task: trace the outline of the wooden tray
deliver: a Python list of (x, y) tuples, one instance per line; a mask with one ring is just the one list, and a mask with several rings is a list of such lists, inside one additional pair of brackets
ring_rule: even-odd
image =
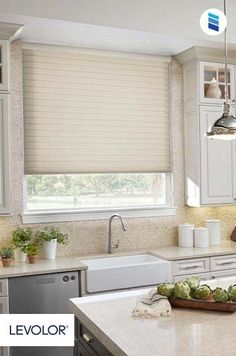
[(168, 298), (170, 303), (173, 307), (187, 308), (196, 309), (207, 310), (211, 311), (232, 312), (236, 311), (236, 302), (218, 303), (213, 301), (209, 301), (193, 300), (194, 299), (188, 300), (176, 298)]

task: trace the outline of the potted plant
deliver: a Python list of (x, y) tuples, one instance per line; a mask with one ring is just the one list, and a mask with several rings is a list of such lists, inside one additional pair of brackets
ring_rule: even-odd
[(34, 242), (29, 242), (28, 244), (24, 246), (24, 251), (26, 254), (28, 258), (29, 263), (32, 264), (36, 263), (37, 259), (38, 259), (39, 249), (40, 247), (38, 242), (36, 241), (32, 241)]
[(1, 247), (0, 254), (1, 258), (3, 267), (9, 267), (11, 265), (12, 259), (12, 248), (10, 247), (3, 247), (2, 249)]
[(36, 235), (42, 242), (42, 256), (46, 259), (55, 259), (56, 255), (57, 243), (66, 245), (68, 241), (68, 236), (67, 234), (63, 234), (58, 228), (46, 226), (43, 230), (38, 232)]
[(26, 260), (26, 255), (24, 252), (24, 246), (31, 240), (33, 235), (33, 231), (30, 227), (26, 228), (22, 228), (18, 227), (12, 232), (12, 239), (11, 241), (13, 245), (14, 249), (15, 260), (19, 262), (25, 262)]

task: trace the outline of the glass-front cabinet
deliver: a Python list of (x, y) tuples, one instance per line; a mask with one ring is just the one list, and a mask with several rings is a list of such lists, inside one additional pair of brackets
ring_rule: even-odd
[[(225, 78), (226, 80), (224, 64), (222, 63), (200, 62), (200, 75), (199, 88), (200, 92), (199, 94), (200, 102), (212, 104), (213, 103), (222, 103), (225, 98)], [(228, 64), (228, 96), (232, 103), (236, 102), (235, 101), (235, 86), (234, 69), (234, 65)]]
[(6, 40), (1, 40), (0, 38), (0, 91), (8, 91), (9, 89), (9, 42)]

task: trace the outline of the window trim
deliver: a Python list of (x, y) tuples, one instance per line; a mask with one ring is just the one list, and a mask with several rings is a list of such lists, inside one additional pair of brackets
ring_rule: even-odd
[(89, 220), (98, 220), (109, 219), (112, 214), (120, 214), (124, 217), (128, 218), (141, 217), (151, 217), (172, 216), (176, 216), (176, 208), (169, 206), (162, 207), (152, 206), (148, 206), (150, 207), (124, 208), (100, 209), (87, 210), (53, 211), (24, 212), (22, 215), (22, 220), (23, 224), (43, 223), (64, 222), (78, 221)]

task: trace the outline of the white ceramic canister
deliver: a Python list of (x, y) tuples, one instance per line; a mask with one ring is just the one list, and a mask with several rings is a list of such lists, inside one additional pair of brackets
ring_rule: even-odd
[(209, 244), (212, 245), (219, 245), (221, 241), (221, 229), (220, 220), (216, 219), (209, 219), (205, 221), (205, 224), (209, 231)]
[(209, 247), (209, 233), (208, 228), (204, 227), (194, 228), (194, 243), (195, 247), (201, 248), (205, 248)]
[(194, 225), (185, 223), (178, 226), (178, 246), (181, 247), (193, 247), (193, 242), (194, 240), (193, 235)]

